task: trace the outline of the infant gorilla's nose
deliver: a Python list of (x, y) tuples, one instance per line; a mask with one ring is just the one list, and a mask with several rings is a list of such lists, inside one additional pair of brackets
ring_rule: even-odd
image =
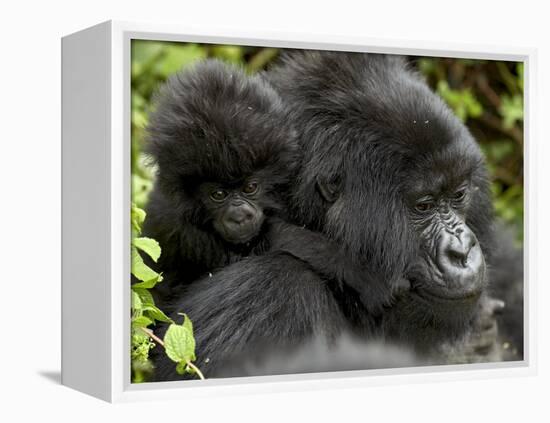
[(233, 243), (242, 243), (247, 242), (252, 238), (257, 235), (263, 223), (264, 217), (262, 210), (257, 208), (246, 202), (242, 201), (232, 203), (225, 212), (221, 222), (222, 228), (221, 232), (226, 241)]
[(252, 221), (255, 215), (254, 210), (251, 206), (245, 203), (242, 203), (237, 206), (233, 206), (228, 211), (225, 218), (226, 218), (227, 223), (235, 225), (242, 225), (248, 223)]

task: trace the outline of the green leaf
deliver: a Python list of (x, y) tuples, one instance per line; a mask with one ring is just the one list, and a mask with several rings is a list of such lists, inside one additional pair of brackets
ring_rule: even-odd
[(140, 316), (135, 318), (132, 320), (132, 325), (135, 327), (146, 327), (154, 323), (153, 322), (151, 319), (150, 319), (144, 316)]
[(169, 323), (174, 323), (174, 321), (170, 318), (163, 312), (160, 309), (153, 305), (146, 305), (143, 310), (147, 313), (147, 316), (155, 320), (164, 322)]
[(195, 340), (192, 331), (189, 330), (189, 326), (171, 324), (168, 329), (164, 337), (164, 341), (166, 353), (171, 360), (177, 363), (184, 361), (193, 361), (196, 359), (195, 354)]
[(162, 276), (159, 275), (159, 278), (156, 280), (152, 279), (154, 280), (145, 281), (136, 283), (137, 284), (132, 285), (132, 287), (149, 289), (153, 288), (157, 285), (156, 284), (162, 281)]
[(161, 254), (161, 249), (159, 244), (156, 240), (149, 238), (143, 237), (138, 238), (134, 238), (132, 241), (133, 245), (144, 252), (151, 257), (154, 262), (158, 262), (157, 261)]
[(141, 231), (141, 227), (145, 219), (146, 215), (145, 211), (139, 208), (133, 203), (132, 202), (131, 211), (131, 222), (133, 229), (138, 233), (142, 232)]
[(135, 247), (132, 247), (131, 251), (132, 267), (131, 271), (134, 276), (141, 281), (141, 283), (137, 283), (132, 286), (134, 289), (139, 288), (145, 288), (149, 289), (155, 286), (158, 282), (162, 281), (162, 276), (153, 270), (144, 263), (139, 253)]
[(193, 334), (193, 327), (191, 319), (185, 314), (183, 313), (178, 313), (184, 317), (183, 326), (184, 327), (192, 334)]
[(178, 361), (176, 368), (176, 372), (180, 375), (182, 375), (188, 372), (188, 368), (187, 363), (186, 361), (180, 361), (179, 363)]
[(150, 305), (154, 306), (155, 305), (154, 300), (152, 295), (147, 289), (143, 289), (132, 287), (134, 293), (139, 296), (140, 299), (143, 305)]
[(143, 305), (142, 301), (140, 297), (136, 292), (132, 291), (132, 307), (134, 310), (141, 311), (143, 306)]

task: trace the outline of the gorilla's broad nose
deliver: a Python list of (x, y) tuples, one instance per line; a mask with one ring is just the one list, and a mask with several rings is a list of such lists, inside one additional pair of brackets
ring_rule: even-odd
[(240, 225), (244, 224), (252, 220), (254, 216), (254, 210), (247, 204), (243, 203), (238, 206), (235, 206), (230, 209), (226, 215), (226, 221), (232, 224)]
[(478, 286), (480, 281), (484, 276), (484, 262), (483, 255), (475, 234), (466, 226), (462, 226), (451, 233), (445, 231), (438, 243), (437, 264), (441, 272), (445, 275), (447, 280), (452, 282), (456, 289), (459, 285), (462, 290), (467, 291), (474, 289)]
[(468, 260), (471, 250), (477, 243), (476, 238), (470, 230), (465, 231), (461, 230), (453, 235), (449, 236), (445, 247), (443, 253), (446, 257), (445, 258), (449, 264), (459, 267), (466, 267), (468, 264)]

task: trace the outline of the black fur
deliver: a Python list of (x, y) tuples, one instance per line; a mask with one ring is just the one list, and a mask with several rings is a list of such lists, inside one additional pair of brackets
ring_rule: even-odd
[[(341, 285), (322, 276), (304, 261), (278, 251), (272, 251), (258, 257), (249, 257), (189, 286), (175, 305), (176, 310), (188, 313), (195, 324), (199, 367), (209, 376), (224, 375), (223, 369), (237, 361), (253, 360), (266, 353), (310, 343), (319, 336), (333, 343), (343, 333), (350, 333), (364, 340), (396, 340), (428, 355), (467, 336), (486, 300), (485, 293), (475, 302), (429, 300), (419, 295), (414, 286), (407, 295), (395, 295), (427, 251), (426, 242), (437, 241), (420, 234), (413, 223), (409, 195), (412, 190), (429, 189), (433, 183), (441, 182), (450, 186), (467, 177), (472, 186), (467, 209), (461, 211), (465, 223), (475, 234), (487, 261), (492, 257), (492, 210), (485, 167), (479, 148), (465, 127), (415, 73), (410, 70), (402, 58), (382, 55), (320, 52), (295, 52), (286, 56), (280, 65), (267, 75), (284, 101), (305, 157), (293, 184), (292, 215), (294, 220), (338, 243), (353, 267), (367, 267), (378, 277), (360, 286)], [(172, 363), (164, 357), (158, 357), (156, 380), (178, 379)], [(381, 313), (373, 312), (372, 304), (394, 305)], [(421, 287), (435, 284), (427, 275)], [(341, 194), (330, 201), (333, 189)]]
[[(441, 180), (446, 185), (452, 186), (464, 178), (469, 178), (473, 187), (465, 222), (476, 236), (488, 260), (492, 249), (492, 208), (486, 171), (480, 149), (465, 127), (453, 114), (440, 98), (433, 94), (422, 79), (409, 68), (402, 57), (365, 54), (318, 52), (294, 52), (283, 59), (283, 64), (271, 72), (270, 80), (289, 106), (292, 120), (301, 131), (300, 139), (304, 152), (304, 159), (295, 188), (293, 213), (296, 220), (338, 242), (358, 266), (366, 265), (380, 276), (378, 289), (369, 288), (368, 296), (378, 295), (377, 302), (386, 303), (391, 300), (395, 285), (414, 270), (415, 263), (425, 247), (412, 222), (408, 195), (420, 186), (429, 191), (430, 185)], [(412, 342), (417, 347), (432, 347), (443, 340), (461, 338), (474, 320), (476, 304), (441, 304), (427, 301), (412, 293), (385, 314), (381, 325), (385, 335)], [(325, 202), (318, 189), (318, 179), (337, 182), (343, 195), (334, 203)], [(347, 308), (352, 321), (363, 321), (363, 315)]]
[[(288, 185), (299, 165), (298, 147), (279, 97), (267, 82), (258, 77), (248, 76), (240, 69), (215, 61), (204, 61), (170, 79), (159, 93), (148, 130), (149, 138), (148, 150), (158, 167), (157, 179), (147, 210), (144, 234), (158, 240), (162, 248), (161, 261), (155, 267), (164, 274), (164, 281), (153, 290), (158, 303), (166, 309), (170, 307), (170, 299), (180, 295), (179, 291), (188, 283), (251, 255), (260, 255), (270, 251), (278, 250), (303, 261), (321, 275), (355, 286), (362, 284), (369, 276), (366, 270), (353, 267), (341, 249), (324, 239), (322, 235), (286, 223), (283, 219), (288, 208)], [(215, 229), (210, 201), (200, 189), (206, 183), (239, 184), (253, 176), (262, 187), (256, 196), (238, 200), (258, 204), (267, 218), (256, 236), (245, 244), (229, 242)]]
[(172, 77), (156, 97), (156, 106), (148, 127), (148, 151), (158, 167), (156, 184), (148, 205), (144, 233), (158, 240), (163, 250), (157, 268), (164, 273), (165, 280), (156, 290), (168, 296), (175, 293), (178, 287), (251, 254), (260, 254), (269, 249), (264, 236), (259, 236), (250, 242), (242, 245), (228, 243), (212, 228), (212, 218), (198, 190), (201, 183), (242, 181), (251, 175), (260, 177), (268, 194), (258, 200), (266, 215), (271, 216), (284, 209), (286, 188), (298, 163), (297, 145), (288, 127), (280, 98), (267, 83), (260, 78), (246, 75), (243, 70), (215, 61), (205, 61)]

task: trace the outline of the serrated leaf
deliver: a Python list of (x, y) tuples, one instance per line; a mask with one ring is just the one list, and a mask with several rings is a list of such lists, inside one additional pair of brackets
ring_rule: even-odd
[(161, 254), (161, 249), (159, 244), (156, 240), (149, 238), (143, 237), (138, 238), (134, 238), (132, 241), (133, 245), (137, 248), (149, 255), (154, 262), (158, 262), (157, 261)]
[(192, 333), (188, 328), (183, 326), (184, 325), (171, 324), (168, 329), (164, 337), (165, 351), (169, 358), (176, 363), (183, 361), (193, 361), (196, 359), (195, 354), (195, 341)]
[(154, 323), (153, 322), (151, 319), (150, 319), (144, 316), (140, 316), (135, 318), (132, 320), (132, 325), (135, 327), (146, 327)]
[(134, 289), (139, 288), (145, 288), (149, 289), (155, 286), (158, 282), (162, 281), (162, 276), (153, 270), (144, 263), (142, 258), (135, 247), (131, 247), (131, 252), (132, 266), (131, 271), (134, 276), (142, 282), (135, 284), (132, 286)]

